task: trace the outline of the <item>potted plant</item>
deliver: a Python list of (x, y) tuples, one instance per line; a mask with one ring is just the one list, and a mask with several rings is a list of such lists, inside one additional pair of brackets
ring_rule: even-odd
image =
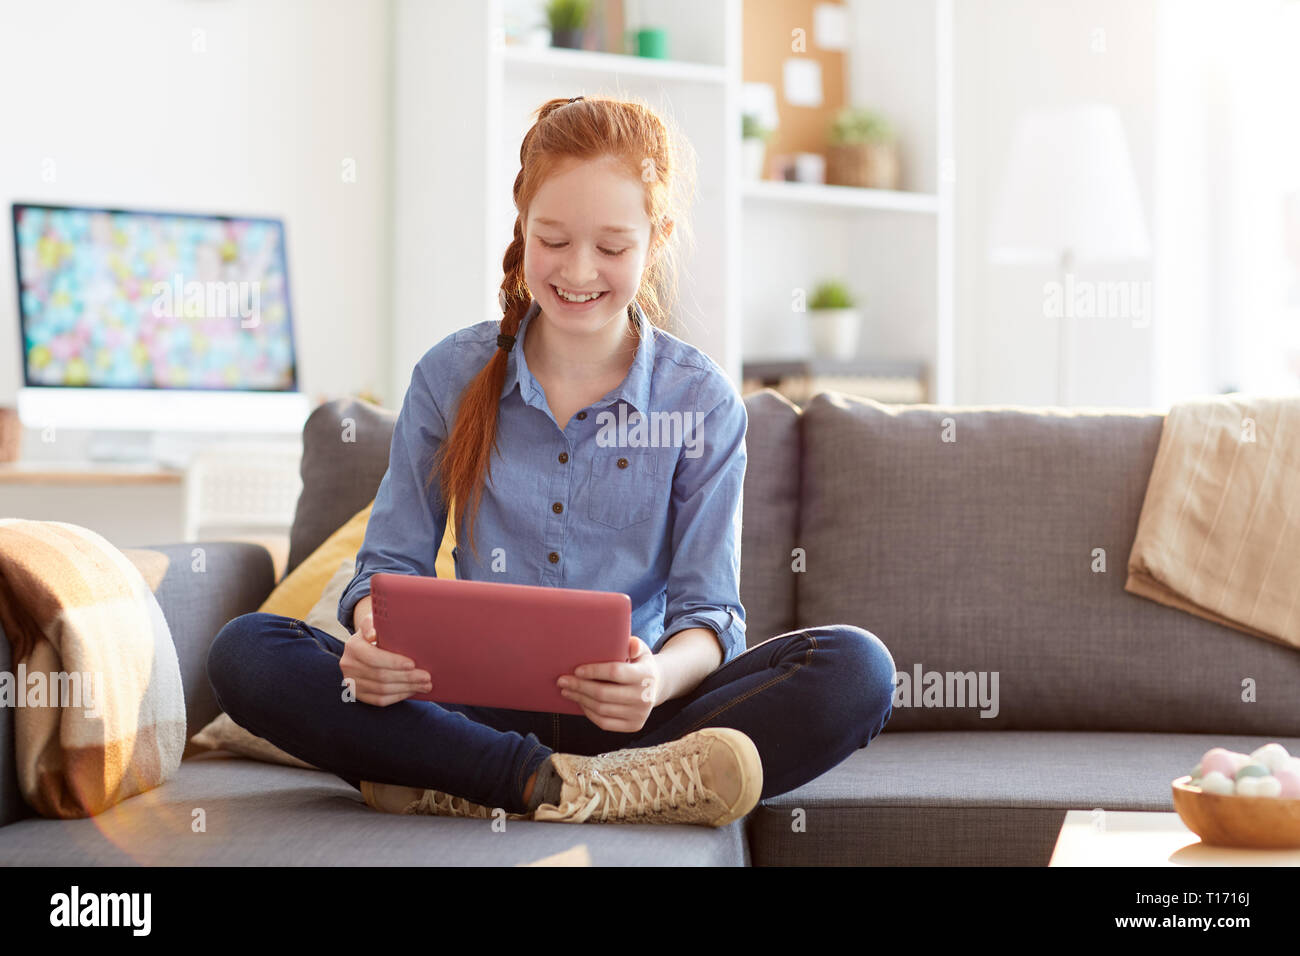
[(861, 316), (853, 297), (844, 284), (836, 280), (821, 282), (815, 289), (809, 307), (809, 329), (814, 355), (820, 357), (847, 360), (856, 358), (861, 322)]
[(742, 117), (742, 165), (744, 176), (747, 180), (761, 180), (763, 176), (763, 168), (767, 143), (774, 131), (763, 125), (756, 115), (745, 113)]
[(892, 124), (880, 112), (848, 106), (837, 114), (831, 125), (827, 161), (827, 184), (884, 189), (897, 189), (899, 185), (899, 163), (897, 139)]
[(552, 46), (559, 48), (582, 49), (585, 29), (589, 18), (591, 7), (591, 0), (550, 0), (545, 10), (552, 34)]

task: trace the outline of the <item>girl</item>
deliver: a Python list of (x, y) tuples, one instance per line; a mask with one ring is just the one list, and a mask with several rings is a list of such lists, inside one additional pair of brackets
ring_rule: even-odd
[[(878, 638), (857, 626), (830, 625), (789, 632), (746, 649), (745, 612), (738, 596), (747, 409), (724, 371), (702, 352), (664, 330), (678, 199), (685, 176), (663, 120), (641, 103), (576, 97), (547, 101), (523, 141), (513, 198), (519, 215), (503, 262), (502, 319), (471, 325), (437, 343), (417, 363), (395, 427), (388, 470), (379, 486), (354, 577), (339, 600), (339, 620), (353, 635), (346, 643), (288, 617), (255, 612), (233, 620), (216, 636), (207, 662), (210, 679), (222, 708), (243, 727), (359, 788), (369, 806), (391, 812), (488, 817), (500, 807), (516, 818), (571, 822), (664, 822), (722, 826), (750, 812), (760, 798), (784, 793), (820, 775), (875, 738), (892, 714), (894, 660)], [(585, 716), (482, 708), (407, 699), (436, 687), (436, 678), (384, 648), (370, 609), (370, 577), (377, 572), (431, 575), (452, 505), (459, 502), (455, 556), (457, 578), (623, 592), (633, 601), (629, 662), (592, 662), (558, 679), (563, 694), (578, 703)], [(356, 689), (354, 702), (340, 694), (340, 679)]]

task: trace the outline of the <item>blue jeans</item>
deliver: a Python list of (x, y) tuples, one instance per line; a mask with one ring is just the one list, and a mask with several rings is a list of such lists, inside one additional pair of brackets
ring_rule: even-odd
[(327, 633), (285, 616), (256, 611), (231, 620), (214, 639), (207, 658), (207, 672), (220, 706), (236, 723), (287, 752), (358, 787), (361, 780), (440, 790), (486, 806), (521, 813), (528, 811), (522, 792), (529, 777), (552, 752), (591, 755), (667, 742), (704, 727), (732, 727), (751, 737), (763, 761), (763, 798), (787, 792), (823, 774), (876, 737), (891, 717), (895, 667), (887, 647), (869, 631), (844, 624), (790, 631), (761, 643), (714, 671), (689, 695), (662, 703), (652, 710), (643, 729), (634, 733), (605, 731), (584, 716), (444, 704), (408, 699), (383, 707), (344, 699), (340, 664), (344, 644)]

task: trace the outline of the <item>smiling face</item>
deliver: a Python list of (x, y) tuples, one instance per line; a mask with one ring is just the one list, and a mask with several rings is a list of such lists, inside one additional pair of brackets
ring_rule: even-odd
[[(524, 279), (547, 319), (558, 328), (575, 333), (593, 333), (623, 314), (638, 292), (647, 258), (651, 231), (645, 208), (644, 186), (608, 159), (565, 162), (539, 189), (529, 207), (525, 231)], [(588, 301), (582, 301), (595, 292), (600, 295)], [(569, 300), (561, 292), (576, 294)]]

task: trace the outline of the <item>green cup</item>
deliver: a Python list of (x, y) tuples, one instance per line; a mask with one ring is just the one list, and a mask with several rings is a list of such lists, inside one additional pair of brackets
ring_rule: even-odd
[(663, 60), (668, 58), (668, 35), (666, 30), (661, 28), (644, 28), (636, 31), (638, 56)]

